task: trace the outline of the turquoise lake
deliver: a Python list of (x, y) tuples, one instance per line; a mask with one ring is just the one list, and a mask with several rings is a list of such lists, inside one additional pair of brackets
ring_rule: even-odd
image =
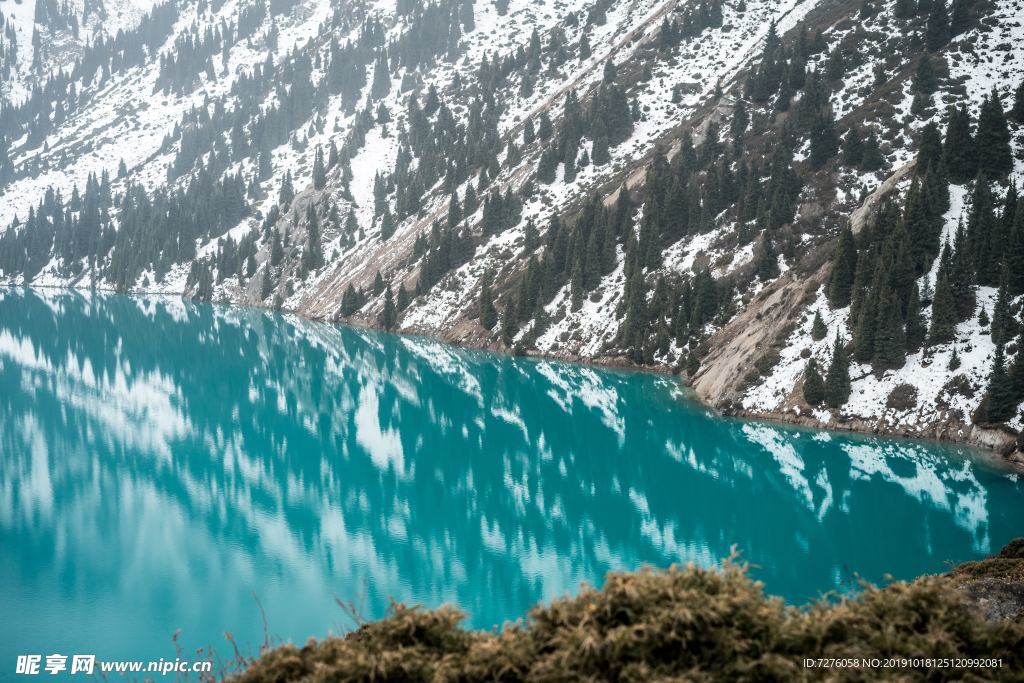
[(367, 618), (384, 615), (389, 599), (432, 606), (453, 602), (467, 612), (467, 624), (485, 628), (520, 616), (533, 604), (601, 583), (607, 571), (687, 561), (714, 565), (736, 544), (768, 591), (795, 603), (891, 575), (905, 580), (988, 554), (1024, 530), (1024, 482), (957, 447), (797, 430), (776, 425), (723, 419), (689, 400), (673, 378), (463, 351), (432, 341), (314, 323), (260, 311), (108, 295), (0, 289), (0, 672), (12, 673), (17, 653), (93, 653), (103, 658), (173, 658), (175, 630), (186, 653), (207, 644), (230, 654), (226, 630), (251, 654), (263, 639), (262, 605), (272, 639), (299, 642), (352, 626), (334, 599), (364, 601)]

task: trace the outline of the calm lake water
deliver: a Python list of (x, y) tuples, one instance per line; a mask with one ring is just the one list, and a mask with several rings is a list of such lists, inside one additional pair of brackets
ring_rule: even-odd
[(186, 653), (202, 644), (227, 652), (226, 630), (252, 653), (263, 639), (262, 604), (272, 638), (298, 642), (351, 626), (333, 598), (364, 600), (366, 617), (382, 616), (390, 599), (432, 606), (455, 602), (478, 628), (521, 616), (532, 603), (577, 591), (583, 582), (600, 584), (606, 571), (689, 561), (712, 565), (738, 545), (768, 591), (798, 603), (865, 579), (910, 578), (991, 553), (1024, 529), (1024, 483), (949, 446), (839, 435), (722, 419), (686, 399), (671, 378), (461, 351), (431, 341), (352, 330), (255, 311), (113, 296), (0, 289), (0, 669), (6, 676), (20, 653), (93, 653), (106, 658), (173, 658), (172, 634), (179, 628)]

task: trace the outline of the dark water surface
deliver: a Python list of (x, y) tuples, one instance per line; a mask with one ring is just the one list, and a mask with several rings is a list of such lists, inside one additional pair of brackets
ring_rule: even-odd
[(910, 578), (990, 553), (1024, 529), (1024, 483), (950, 446), (827, 434), (721, 419), (683, 398), (679, 384), (668, 378), (461, 351), (429, 341), (347, 329), (254, 311), (112, 296), (0, 289), (0, 668), (12, 673), (17, 653), (91, 653), (110, 658), (173, 658), (172, 634), (179, 628), (185, 651), (209, 643), (226, 652), (225, 630), (254, 652), (264, 634), (257, 595), (274, 638), (299, 642), (350, 626), (332, 598), (365, 599), (365, 616), (382, 616), (389, 598), (432, 606), (452, 602), (467, 610), (469, 624), (484, 628), (521, 615), (532, 603), (576, 591), (582, 582), (599, 583), (607, 571), (690, 560), (712, 565), (738, 544), (769, 591), (796, 603), (853, 584), (853, 576)]

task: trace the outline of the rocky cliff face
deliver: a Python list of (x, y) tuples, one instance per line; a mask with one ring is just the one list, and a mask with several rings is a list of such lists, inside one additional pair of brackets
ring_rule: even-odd
[[(817, 424), (973, 441), (1007, 449), (1021, 428), (1019, 313), (1024, 290), (1011, 275), (1024, 242), (1024, 212), (1014, 190), (1020, 179), (1024, 51), (1021, 0), (759, 1), (600, 0), (543, 6), (518, 0), (373, 3), (275, 0), (174, 1), (106, 7), (107, 24), (96, 7), (3, 4), (8, 48), (0, 126), (0, 279), (8, 283), (180, 293), (188, 297), (288, 309), (311, 317), (434, 335), (459, 344), (682, 372), (703, 400), (729, 411)], [(850, 356), (842, 395), (817, 401), (804, 390), (811, 358), (825, 372), (835, 363), (837, 335)], [(945, 244), (971, 264), (960, 291), (974, 300), (945, 323)]]

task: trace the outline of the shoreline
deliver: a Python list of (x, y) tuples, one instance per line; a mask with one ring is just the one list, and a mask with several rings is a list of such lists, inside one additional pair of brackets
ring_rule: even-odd
[(495, 353), (508, 357), (555, 361), (603, 369), (664, 375), (676, 378), (685, 388), (690, 400), (724, 418), (765, 422), (826, 432), (849, 433), (928, 443), (965, 446), (976, 450), (981, 458), (995, 465), (1008, 466), (1017, 472), (1024, 473), (1024, 452), (1016, 447), (1017, 436), (1012, 435), (1007, 428), (989, 428), (957, 421), (966, 437), (944, 430), (938, 434), (929, 434), (901, 429), (887, 429), (878, 422), (863, 418), (854, 418), (833, 422), (824, 422), (811, 416), (779, 411), (760, 412), (743, 409), (723, 410), (705, 401), (678, 372), (665, 365), (639, 366), (620, 356), (585, 356), (544, 352), (534, 349), (519, 354), (496, 344), (482, 344), (472, 338), (456, 339), (435, 331), (416, 328), (389, 331), (360, 318), (337, 320), (307, 314), (297, 310), (282, 309), (223, 300), (206, 302), (184, 299), (182, 293), (137, 290), (125, 293), (106, 287), (84, 288), (71, 286), (0, 283), (0, 289), (42, 289), (83, 293), (90, 292), (128, 296), (177, 299), (187, 303), (200, 303), (237, 308), (245, 308), (293, 316), (306, 321), (411, 337), (422, 337), (460, 349)]

